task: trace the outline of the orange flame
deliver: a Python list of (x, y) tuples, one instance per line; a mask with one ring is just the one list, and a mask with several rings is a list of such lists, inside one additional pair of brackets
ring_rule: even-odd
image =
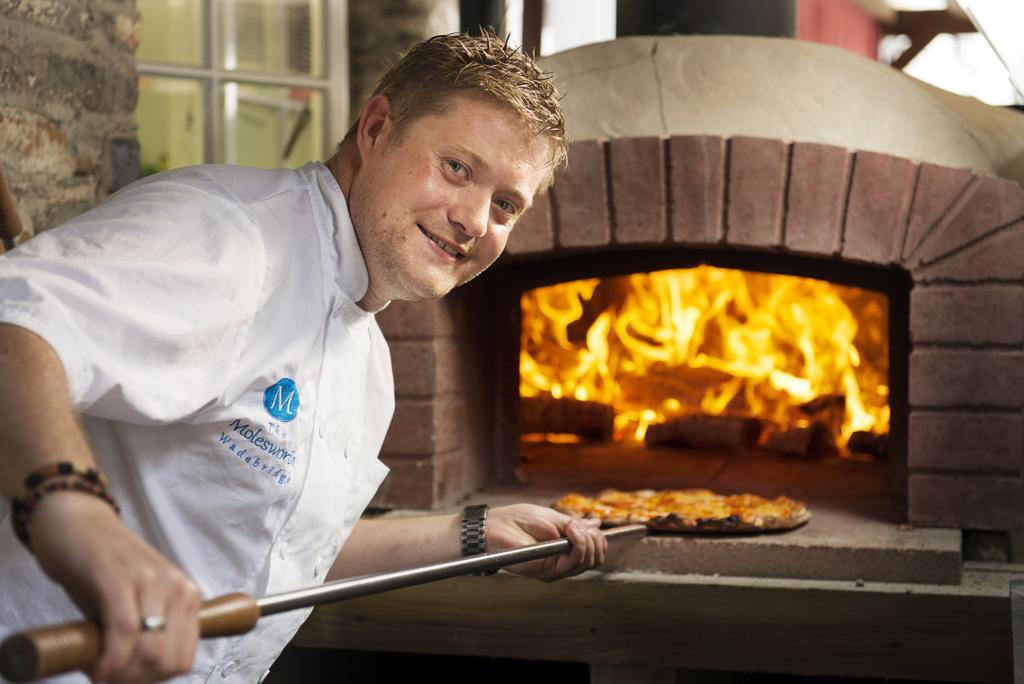
[(520, 364), (520, 396), (568, 397), (611, 404), (615, 409), (616, 439), (643, 439), (648, 425), (687, 413), (752, 415), (785, 426), (800, 423), (798, 406), (823, 395), (845, 395), (841, 443), (855, 431), (886, 432), (889, 424), (888, 379), (887, 299), (882, 294), (801, 277), (764, 274), (702, 266), (692, 269), (664, 271), (604, 279), (580, 280), (532, 290), (521, 296), (522, 334)]

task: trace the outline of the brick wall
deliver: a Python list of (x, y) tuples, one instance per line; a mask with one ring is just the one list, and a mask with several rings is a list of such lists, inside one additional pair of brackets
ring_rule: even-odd
[(30, 2), (0, 2), (0, 159), (28, 236), (51, 227), (93, 206), (99, 199), (138, 176), (138, 151), (133, 114), (137, 93), (134, 53), (138, 40), (138, 17), (134, 0), (34, 0)]
[(396, 403), (395, 414), (382, 450), (382, 458), (392, 470), (374, 501), (378, 504), (427, 509), (448, 504), (483, 483), (466, 483), (462, 471), (471, 464), (465, 437), (470, 433), (466, 418), (465, 386), (460, 359), (466, 344), (461, 332), (465, 328), (457, 323), (457, 308), (451, 299), (413, 303), (395, 301), (377, 318), (389, 342), (396, 385)]
[[(637, 246), (734, 247), (738, 250), (800, 255), (893, 268), (905, 272), (913, 284), (910, 296), (908, 503), (910, 520), (916, 524), (986, 529), (1010, 529), (1024, 525), (1024, 204), (1024, 188), (1010, 181), (872, 152), (857, 152), (827, 145), (745, 137), (678, 136), (579, 141), (572, 146), (569, 166), (558, 173), (554, 186), (514, 231), (504, 258), (526, 262), (584, 250), (595, 253)], [(433, 478), (458, 450), (455, 443), (423, 441), (417, 430), (471, 431), (474, 427), (449, 414), (454, 390), (442, 377), (452, 362), (452, 303), (443, 302), (389, 309), (382, 318), (393, 345), (400, 408), (388, 443), (418, 450), (418, 468), (431, 464)], [(414, 311), (424, 320), (402, 321)], [(403, 415), (419, 427), (403, 427)], [(417, 503), (439, 504), (421, 495)], [(434, 457), (424, 444), (435, 444)]]

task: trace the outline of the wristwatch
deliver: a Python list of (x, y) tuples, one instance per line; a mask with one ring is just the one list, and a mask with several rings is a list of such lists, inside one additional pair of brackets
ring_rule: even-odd
[(464, 508), (460, 523), (460, 542), (462, 556), (473, 556), (486, 552), (486, 520), (489, 507), (485, 504), (471, 505)]
[[(485, 504), (471, 505), (464, 508), (460, 522), (460, 542), (462, 556), (475, 556), (486, 552), (486, 521), (489, 507)], [(472, 573), (475, 576), (486, 576), (495, 574), (498, 569), (493, 569)]]

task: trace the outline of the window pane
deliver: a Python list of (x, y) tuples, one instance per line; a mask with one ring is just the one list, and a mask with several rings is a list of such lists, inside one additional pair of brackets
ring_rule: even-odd
[(136, 54), (138, 60), (191, 65), (203, 65), (203, 57), (202, 0), (136, 0), (141, 17), (141, 38)]
[(298, 166), (308, 161), (322, 158), (324, 153), (323, 128), (323, 96), (319, 91), (295, 88), (227, 83), (222, 89), (224, 120), (223, 159), (225, 163), (271, 168)]
[(220, 7), (221, 50), (220, 63), (224, 69), (302, 74), (317, 77), (323, 74), (322, 45), (323, 0), (222, 0)]
[(143, 175), (178, 167), (203, 163), (205, 92), (202, 81), (186, 79), (156, 77), (141, 75), (139, 79), (139, 96), (135, 114), (139, 130), (142, 171)]

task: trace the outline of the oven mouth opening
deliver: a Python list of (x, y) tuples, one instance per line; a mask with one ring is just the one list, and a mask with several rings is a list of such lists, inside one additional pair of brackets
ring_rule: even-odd
[(569, 281), (527, 290), (520, 296), (519, 405), (519, 480), (550, 485), (563, 479), (585, 486), (702, 486), (732, 470), (773, 468), (807, 473), (794, 479), (827, 487), (836, 470), (849, 487), (849, 480), (886, 483), (890, 414), (889, 300), (882, 292), (801, 276), (704, 265)]
[(572, 438), (656, 445), (741, 447), (759, 445), (773, 451), (811, 456), (834, 452), (846, 458), (882, 457), (889, 424), (888, 339), (888, 305), (884, 294), (808, 278), (704, 266), (572, 281), (530, 290), (521, 297), (520, 385), (522, 432), (525, 441), (573, 442)]

